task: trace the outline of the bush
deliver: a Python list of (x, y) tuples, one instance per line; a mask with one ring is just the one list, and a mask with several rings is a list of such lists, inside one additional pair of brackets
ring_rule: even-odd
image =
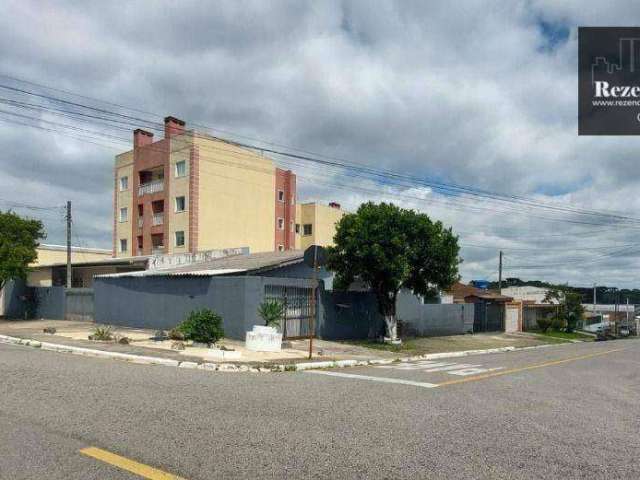
[(282, 302), (277, 301), (266, 301), (261, 304), (258, 309), (258, 313), (265, 322), (265, 326), (280, 327), (280, 322), (284, 316), (285, 308)]
[(537, 324), (540, 329), (543, 333), (546, 333), (549, 328), (550, 328), (552, 324), (552, 320), (550, 318), (544, 317), (537, 320)]
[(223, 337), (224, 333), (222, 325), (223, 320), (217, 313), (205, 308), (205, 309), (192, 311), (187, 318), (176, 328), (183, 334), (185, 339), (191, 340), (195, 342), (205, 343), (209, 344), (214, 343)]
[(567, 325), (567, 323), (565, 319), (561, 317), (554, 317), (551, 325), (552, 329), (556, 331), (561, 331), (565, 329)]

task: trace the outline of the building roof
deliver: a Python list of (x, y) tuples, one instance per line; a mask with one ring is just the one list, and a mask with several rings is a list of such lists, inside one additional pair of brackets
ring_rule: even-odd
[[(112, 249), (91, 248), (87, 247), (71, 246), (72, 252), (87, 253), (101, 254), (108, 255), (112, 255)], [(39, 244), (37, 249), (55, 251), (67, 251), (67, 245), (44, 244)]]
[(492, 290), (482, 289), (470, 285), (466, 285), (460, 282), (456, 282), (447, 293), (453, 294), (454, 301), (458, 300), (459, 301), (471, 296), (486, 300), (507, 302), (513, 300), (513, 298), (501, 294)]
[(265, 271), (303, 262), (304, 250), (291, 250), (282, 252), (268, 252), (233, 255), (203, 262), (160, 269), (114, 274), (99, 275), (98, 277), (124, 277), (169, 276), (208, 276), (227, 275), (235, 273), (245, 273)]
[[(90, 267), (99, 266), (122, 265), (142, 265), (146, 266), (149, 256), (135, 256), (133, 257), (110, 257), (102, 259), (89, 260), (85, 261), (72, 261), (72, 267)], [(42, 268), (62, 267), (66, 266), (66, 262), (60, 262), (43, 265), (35, 265), (29, 268), (36, 270)]]

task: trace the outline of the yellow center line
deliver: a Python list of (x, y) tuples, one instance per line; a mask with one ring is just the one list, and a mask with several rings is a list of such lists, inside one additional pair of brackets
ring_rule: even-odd
[(81, 454), (88, 456), (129, 472), (149, 480), (185, 480), (183, 478), (163, 471), (134, 461), (127, 458), (96, 447), (89, 447), (80, 450)]
[(497, 371), (491, 373), (483, 374), (471, 377), (447, 381), (435, 385), (438, 387), (476, 381), (509, 374), (557, 365), (574, 361), (592, 358), (624, 350), (624, 348), (618, 349), (572, 357), (528, 366)]

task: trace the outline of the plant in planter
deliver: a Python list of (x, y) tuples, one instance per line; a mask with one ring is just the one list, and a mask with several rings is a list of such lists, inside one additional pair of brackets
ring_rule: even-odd
[(222, 326), (223, 320), (221, 316), (209, 309), (193, 310), (189, 315), (177, 328), (183, 334), (185, 339), (200, 343), (211, 344), (216, 342), (224, 336), (224, 331)]
[(258, 309), (258, 313), (260, 317), (264, 320), (266, 326), (271, 327), (279, 327), (280, 323), (284, 316), (285, 308), (283, 303), (275, 300), (271, 301), (266, 301), (261, 304)]

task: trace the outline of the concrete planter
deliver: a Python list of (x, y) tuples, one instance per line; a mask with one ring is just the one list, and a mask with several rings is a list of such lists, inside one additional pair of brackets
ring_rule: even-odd
[(278, 332), (275, 328), (266, 326), (258, 326), (254, 326), (252, 331), (246, 333), (246, 338), (245, 345), (248, 350), (262, 352), (280, 352), (282, 348), (282, 334)]

